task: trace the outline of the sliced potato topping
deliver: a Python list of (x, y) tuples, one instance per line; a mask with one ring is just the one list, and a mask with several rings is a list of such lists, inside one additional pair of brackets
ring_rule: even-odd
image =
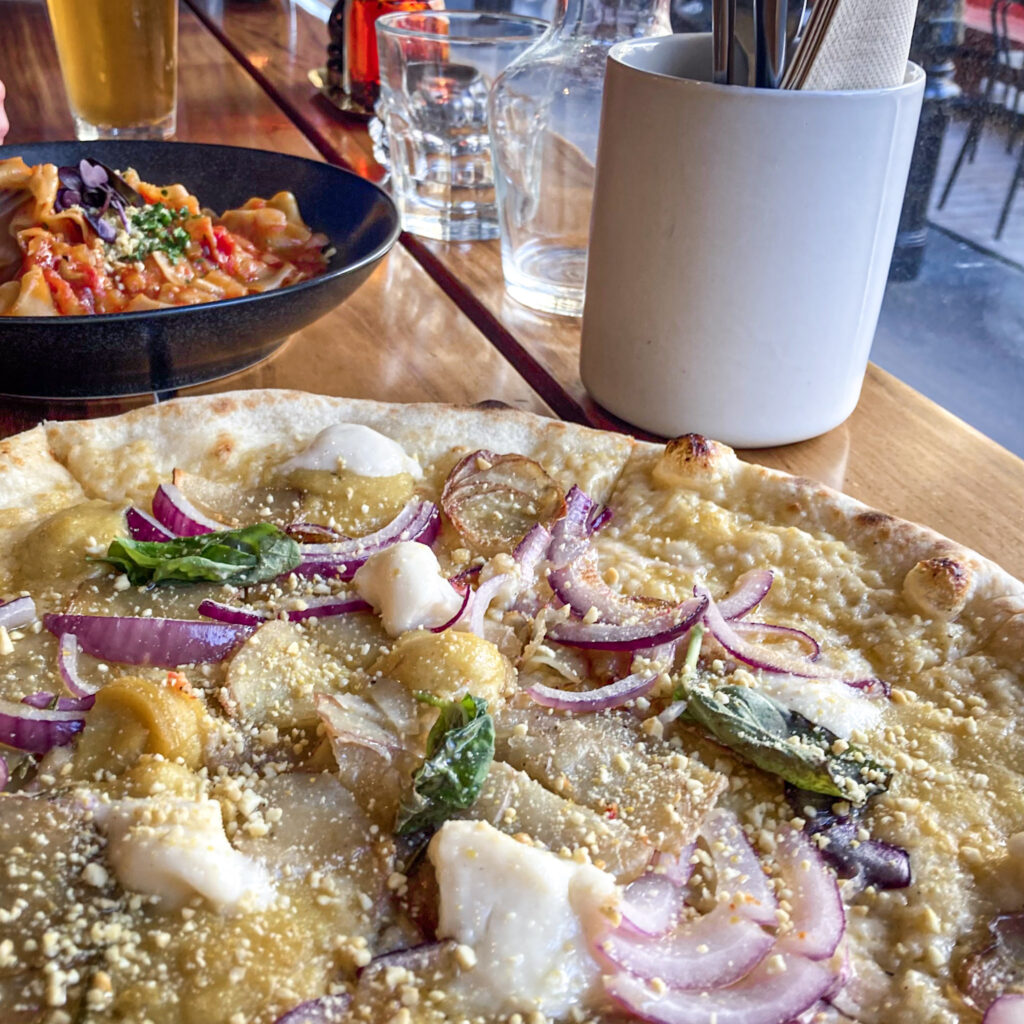
[(159, 755), (170, 761), (178, 760), (188, 768), (197, 768), (202, 760), (204, 739), (213, 726), (202, 700), (168, 685), (133, 676), (126, 676), (112, 681), (97, 692), (95, 704), (86, 717), (86, 725), (76, 747), (72, 764), (75, 778), (89, 779), (102, 772), (118, 774), (133, 766), (146, 754)]
[(487, 555), (510, 551), (534, 525), (550, 523), (562, 515), (565, 509), (564, 492), (538, 463), (522, 455), (499, 454), (481, 449), (466, 456), (449, 474), (442, 495), (442, 507), (467, 544), (478, 552)]
[(509, 661), (493, 643), (475, 634), (448, 629), (440, 633), (418, 630), (403, 634), (388, 653), (378, 660), (373, 667), (374, 673), (396, 680), (411, 691), (425, 691), (444, 699), (460, 697), (470, 692), (492, 705), (510, 692), (514, 682), (514, 671)]

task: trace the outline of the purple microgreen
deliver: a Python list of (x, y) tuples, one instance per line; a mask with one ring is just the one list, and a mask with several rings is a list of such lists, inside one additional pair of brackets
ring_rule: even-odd
[(108, 184), (109, 176), (106, 167), (98, 162), (93, 162), (84, 157), (79, 163), (79, 171), (84, 185), (89, 188), (101, 188)]
[(74, 190), (80, 192), (83, 186), (82, 178), (77, 168), (68, 166), (63, 166), (58, 168), (58, 177), (60, 182), (66, 187)]
[(58, 190), (54, 209), (60, 212), (74, 206), (80, 207), (86, 219), (102, 240), (109, 243), (115, 241), (119, 227), (107, 214), (114, 212), (126, 231), (130, 228), (126, 212), (127, 205), (145, 207), (145, 201), (119, 174), (97, 161), (83, 158), (77, 167), (58, 167), (58, 177), (63, 188)]

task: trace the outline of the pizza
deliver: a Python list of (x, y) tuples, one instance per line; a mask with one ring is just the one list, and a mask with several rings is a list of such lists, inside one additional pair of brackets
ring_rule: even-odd
[(1024, 1000), (1024, 735), (1019, 728), (1024, 646), (1024, 586), (977, 554), (814, 483), (740, 461), (729, 448), (694, 434), (660, 446), (505, 409), (383, 404), (287, 392), (257, 391), (172, 401), (107, 419), (45, 424), (0, 444), (0, 1003), (4, 1024), (358, 1024), (364, 1022), (754, 1024), (1020, 1021)]

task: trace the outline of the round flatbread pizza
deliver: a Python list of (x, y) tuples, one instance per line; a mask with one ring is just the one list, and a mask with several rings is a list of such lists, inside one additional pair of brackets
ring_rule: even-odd
[(660, 446), (504, 409), (384, 404), (288, 392), (254, 391), (168, 402), (108, 419), (46, 424), (0, 443), (0, 1016), (5, 1024), (442, 1024), (581, 1024), (640, 1020), (666, 1024), (1020, 1021), (1024, 999), (1024, 737), (1019, 725), (1024, 671), (1024, 586), (976, 554), (814, 483), (739, 461), (729, 448), (694, 434)]

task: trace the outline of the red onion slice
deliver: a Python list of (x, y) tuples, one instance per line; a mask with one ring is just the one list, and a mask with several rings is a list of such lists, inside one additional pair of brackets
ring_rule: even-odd
[(270, 619), (270, 614), (250, 608), (243, 608), (211, 600), (206, 598), (199, 605), (197, 610), (200, 615), (221, 622), (236, 625), (256, 628)]
[(625, 887), (619, 909), (623, 920), (622, 929), (649, 937), (663, 936), (674, 927), (682, 914), (685, 898), (685, 889), (674, 883), (668, 875), (648, 872)]
[(352, 998), (346, 994), (338, 995), (328, 995), (302, 1003), (278, 1018), (274, 1024), (341, 1024), (348, 1020), (348, 1009)]
[(299, 609), (291, 609), (283, 613), (283, 617), (289, 621), (301, 621), (314, 618), (320, 619), (358, 612), (372, 610), (371, 606), (365, 601), (357, 597), (332, 597), (317, 601), (306, 601), (307, 608)]
[(653, 867), (680, 888), (687, 885), (695, 867), (693, 856), (696, 847), (693, 842), (677, 855), (672, 854), (662, 851), (656, 853), (652, 862)]
[[(370, 610), (370, 605), (360, 598), (344, 596), (305, 601), (306, 607), (286, 610), (279, 616), (288, 621), (301, 621), (313, 618), (325, 618), (362, 611)], [(273, 618), (270, 613), (251, 608), (234, 606), (207, 599), (200, 603), (198, 610), (200, 614), (217, 621), (242, 626), (256, 628)]]
[[(849, 680), (816, 665), (815, 660), (820, 650), (816, 641), (802, 631), (770, 624), (730, 622), (722, 615), (720, 608), (712, 598), (706, 587), (699, 584), (694, 587), (695, 595), (708, 598), (708, 607), (703, 619), (709, 631), (723, 648), (737, 660), (754, 668), (767, 672), (788, 674), (799, 678), (832, 680), (862, 691), (869, 697), (889, 696), (891, 688), (885, 681), (875, 678)], [(808, 656), (796, 656), (775, 645), (761, 645), (750, 643), (740, 635), (741, 631), (747, 632), (761, 630), (796, 639), (808, 652)]]
[(558, 623), (548, 631), (548, 637), (564, 645), (587, 649), (620, 650), (632, 651), (656, 646), (673, 641), (684, 635), (704, 614), (709, 603), (706, 595), (634, 623), (588, 623), (578, 620)]
[(777, 648), (752, 644), (743, 639), (721, 613), (706, 587), (699, 584), (694, 587), (694, 595), (707, 599), (707, 606), (704, 616), (704, 621), (710, 632), (726, 651), (741, 662), (764, 671), (786, 673), (803, 678), (821, 678), (821, 670), (813, 665), (807, 658), (794, 656)]
[(588, 518), (588, 528), (591, 534), (596, 533), (609, 523), (613, 517), (613, 511), (609, 506), (603, 505), (592, 510)]
[(535, 580), (537, 567), (546, 554), (552, 542), (552, 533), (540, 523), (530, 529), (514, 550), (513, 557), (520, 569), (521, 576), (525, 584), (532, 584)]
[(47, 614), (44, 618), (44, 626), (57, 636), (67, 633), (75, 634), (82, 650), (95, 657), (119, 663), (174, 668), (181, 665), (220, 662), (252, 633), (252, 627), (215, 622), (158, 618)]
[(585, 691), (570, 691), (554, 688), (538, 683), (529, 687), (526, 691), (535, 702), (545, 707), (581, 713), (592, 713), (618, 707), (649, 692), (657, 681), (658, 675), (637, 673), (596, 689)]
[(654, 599), (633, 597), (616, 592), (604, 582), (599, 573), (596, 559), (591, 552), (575, 559), (567, 565), (553, 570), (548, 574), (548, 582), (554, 594), (578, 618), (584, 618), (592, 608), (596, 610), (599, 622), (604, 623), (622, 624), (650, 618), (658, 613), (670, 611), (675, 607), (667, 602)]
[(5, 790), (10, 777), (9, 767), (5, 757), (0, 756), (0, 793)]
[(503, 587), (514, 581), (514, 577), (506, 572), (493, 577), (482, 583), (472, 595), (470, 607), (469, 630), (479, 636), (484, 638), (484, 623), (487, 610), (494, 599)]
[(728, 894), (730, 906), (743, 916), (761, 925), (774, 926), (777, 922), (777, 902), (758, 858), (748, 841), (735, 815), (722, 807), (710, 812), (702, 827), (701, 834), (707, 843), (715, 871), (718, 897)]
[(613, 1000), (631, 1013), (656, 1024), (785, 1024), (797, 1017), (816, 1002), (832, 983), (832, 974), (823, 964), (790, 954), (781, 954), (767, 958), (740, 981), (732, 986), (710, 991), (683, 991), (671, 988), (652, 990), (642, 980), (622, 971), (606, 982), (606, 990)]
[(91, 708), (95, 702), (95, 695), (91, 694), (80, 698), (60, 696), (48, 691), (40, 691), (26, 696), (21, 699), (22, 703), (37, 709), (53, 709), (59, 711), (79, 712), (83, 713)]
[(828, 841), (820, 853), (842, 878), (857, 878), (861, 887), (872, 886), (879, 889), (907, 888), (912, 882), (910, 855), (905, 849), (883, 841), (874, 839), (860, 840), (858, 825), (851, 820), (840, 820), (834, 824), (819, 828), (812, 828), (812, 835), (822, 834)]
[(554, 567), (558, 568), (566, 565), (586, 551), (591, 533), (590, 518), (595, 503), (575, 484), (566, 495), (566, 513), (551, 528), (552, 539), (548, 555)]
[(423, 542), (429, 544), (436, 536), (439, 525), (439, 514), (436, 504), (419, 498), (412, 498), (392, 520), (377, 530), (363, 536), (325, 544), (302, 544), (301, 548), (303, 555), (318, 555), (330, 557), (340, 561), (350, 557), (370, 555), (400, 541), (418, 540), (429, 533), (431, 537)]
[(31, 597), (21, 596), (0, 604), (0, 626), (10, 630), (29, 625), (37, 619), (37, 612), (35, 604)]
[[(431, 627), (431, 632), (440, 633), (445, 631), (453, 627), (465, 616), (470, 605), (473, 594), (472, 588), (467, 585), (462, 588), (462, 601), (456, 613), (448, 620), (444, 623), (435, 627)], [(452, 579), (448, 581), (452, 584), (453, 588), (459, 592), (460, 588)]]
[(753, 569), (743, 574), (737, 578), (728, 596), (716, 603), (723, 618), (731, 620), (741, 617), (755, 608), (768, 593), (773, 583), (774, 575), (772, 571), (767, 569)]
[(429, 546), (436, 539), (440, 526), (440, 517), (437, 505), (414, 497), (390, 523), (370, 534), (336, 543), (301, 545), (302, 563), (292, 571), (299, 575), (307, 576), (318, 575), (326, 577), (334, 576), (350, 580), (370, 556), (400, 541), (417, 541)]
[(757, 966), (773, 948), (776, 939), (758, 925), (725, 904), (720, 904), (709, 913), (683, 923), (667, 935), (653, 936), (636, 935), (620, 928), (603, 939), (598, 946), (599, 952), (614, 964), (633, 975), (648, 980), (658, 978), (671, 988), (685, 990), (721, 989), (737, 982)]
[(130, 507), (126, 513), (126, 521), (131, 538), (137, 541), (154, 542), (165, 542), (177, 538), (175, 534), (149, 514), (135, 507)]
[(289, 525), (285, 528), (285, 532), (294, 539), (306, 543), (343, 543), (352, 539), (327, 525), (304, 522), (297, 522)]
[(1016, 993), (1006, 993), (997, 998), (988, 1008), (985, 1013), (982, 1024), (1024, 1024), (1024, 994)]
[(757, 641), (774, 638), (793, 641), (800, 646), (809, 661), (816, 661), (820, 655), (820, 645), (814, 638), (804, 631), (792, 627), (755, 621), (744, 620), (730, 622), (731, 627), (739, 636)]
[(70, 692), (79, 698), (86, 698), (94, 695), (100, 687), (94, 687), (82, 681), (78, 672), (78, 659), (80, 648), (77, 637), (72, 633), (64, 633), (59, 636), (58, 651), (58, 670), (63, 682)]
[(323, 557), (311, 556), (303, 556), (302, 561), (298, 565), (291, 569), (287, 575), (293, 574), (299, 577), (306, 578), (319, 577), (325, 580), (332, 579), (351, 580), (355, 573), (361, 566), (362, 562), (354, 560), (351, 564)]
[(400, 967), (417, 974), (426, 975), (430, 972), (439, 972), (447, 955), (452, 951), (454, 943), (443, 941), (423, 944), (387, 953), (374, 958), (366, 970), (393, 967)]
[(45, 753), (54, 747), (68, 744), (84, 726), (84, 716), (82, 711), (68, 711), (40, 709), (21, 703), (16, 703), (0, 698), (0, 743), (30, 753)]
[(860, 691), (870, 698), (891, 697), (891, 686), (887, 681), (874, 677), (855, 680), (842, 679), (841, 682), (850, 687)]
[(793, 952), (817, 961), (833, 956), (845, 931), (845, 914), (835, 875), (826, 866), (817, 848), (801, 832), (788, 828), (783, 831), (777, 842), (776, 855), (778, 874), (791, 906), (789, 914), (792, 930), (778, 943), (778, 949)]
[(207, 517), (171, 482), (159, 486), (153, 498), (153, 514), (157, 521), (177, 536), (183, 537), (200, 535), (230, 529), (227, 525)]

